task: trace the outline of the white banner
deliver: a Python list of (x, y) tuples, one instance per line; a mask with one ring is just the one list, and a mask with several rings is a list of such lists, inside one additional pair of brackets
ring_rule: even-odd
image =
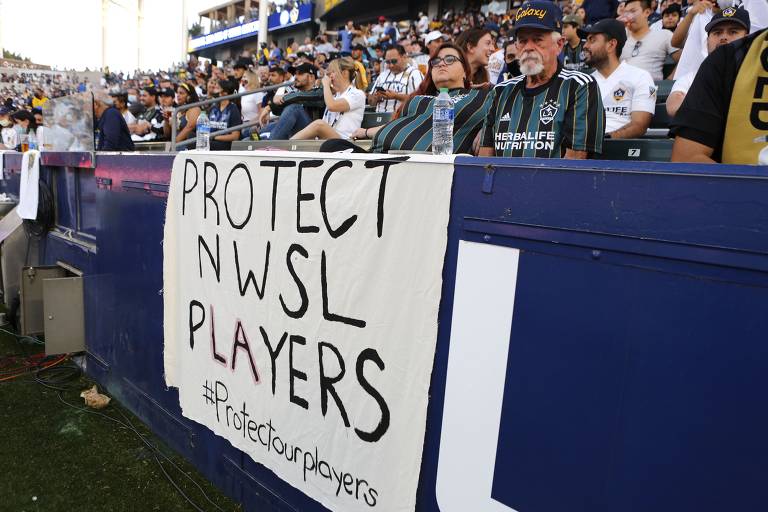
[(424, 439), (428, 393), (435, 349), (453, 170), (452, 157), (410, 156), (380, 156), (291, 153), (179, 153), (174, 163), (167, 208), (164, 244), (164, 357), (166, 384), (178, 388), (183, 415), (210, 428), (292, 485), (332, 510), (342, 511), (414, 511)]

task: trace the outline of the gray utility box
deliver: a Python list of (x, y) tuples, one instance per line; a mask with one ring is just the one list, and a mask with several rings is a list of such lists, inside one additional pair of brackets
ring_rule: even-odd
[(20, 287), (21, 309), (21, 334), (26, 335), (45, 334), (46, 354), (58, 354), (83, 351), (85, 347), (83, 282), (81, 277), (73, 276), (65, 269), (59, 266), (44, 266), (22, 268)]

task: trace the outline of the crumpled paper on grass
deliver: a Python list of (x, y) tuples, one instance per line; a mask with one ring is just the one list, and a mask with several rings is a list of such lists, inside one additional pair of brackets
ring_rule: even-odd
[(106, 407), (111, 400), (108, 396), (99, 393), (96, 384), (89, 389), (83, 391), (80, 395), (85, 401), (86, 406), (96, 409), (102, 409)]

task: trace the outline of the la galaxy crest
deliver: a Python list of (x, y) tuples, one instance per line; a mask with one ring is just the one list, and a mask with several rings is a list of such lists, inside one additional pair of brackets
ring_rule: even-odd
[(620, 87), (613, 92), (613, 97), (616, 102), (621, 101), (625, 97), (627, 93), (625, 89)]
[(559, 108), (559, 104), (554, 100), (547, 100), (541, 105), (539, 118), (541, 122), (545, 125), (551, 123), (557, 114)]

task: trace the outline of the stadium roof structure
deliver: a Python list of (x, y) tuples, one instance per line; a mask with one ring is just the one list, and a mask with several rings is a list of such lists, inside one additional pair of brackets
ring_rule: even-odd
[(241, 16), (245, 16), (250, 9), (257, 9), (259, 4), (259, 0), (231, 0), (199, 12), (199, 16), (211, 19), (216, 21), (233, 20)]

